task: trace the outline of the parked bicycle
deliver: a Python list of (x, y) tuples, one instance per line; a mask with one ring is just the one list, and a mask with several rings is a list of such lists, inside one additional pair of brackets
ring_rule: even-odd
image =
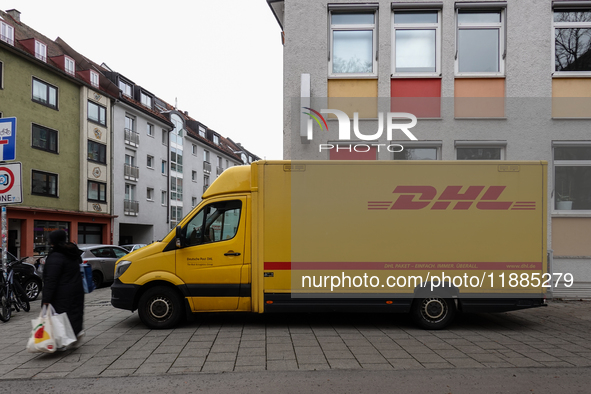
[(20, 261), (17, 260), (6, 263), (7, 273), (1, 272), (0, 287), (0, 320), (6, 322), (10, 320), (13, 308), (17, 312), (21, 310), (21, 309), (27, 312), (30, 310), (30, 303), (25, 291), (19, 282), (14, 279), (14, 273), (13, 266)]

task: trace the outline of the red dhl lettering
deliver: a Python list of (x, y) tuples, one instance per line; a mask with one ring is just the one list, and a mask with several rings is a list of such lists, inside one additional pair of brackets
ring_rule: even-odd
[(394, 201), (368, 201), (368, 210), (418, 210), (430, 207), (431, 210), (446, 210), (451, 206), (453, 210), (467, 210), (474, 206), (480, 210), (536, 210), (536, 202), (528, 201), (498, 201), (506, 186), (447, 186), (440, 195), (434, 186), (397, 186), (392, 193), (399, 194), (398, 198)]

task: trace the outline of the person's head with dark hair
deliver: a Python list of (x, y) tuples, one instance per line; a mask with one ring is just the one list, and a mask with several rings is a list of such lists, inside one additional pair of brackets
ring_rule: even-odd
[(51, 246), (65, 245), (67, 241), (67, 235), (65, 231), (61, 229), (57, 229), (59, 230), (55, 230), (49, 234), (49, 242)]

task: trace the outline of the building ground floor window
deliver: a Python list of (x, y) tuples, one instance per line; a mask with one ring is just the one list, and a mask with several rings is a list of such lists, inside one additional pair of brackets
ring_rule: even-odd
[(50, 246), (48, 242), (48, 235), (52, 232), (56, 230), (61, 229), (65, 231), (68, 236), (68, 240), (71, 240), (70, 227), (70, 222), (60, 221), (36, 220), (34, 222), (34, 231), (33, 235), (34, 239), (34, 255), (45, 255), (49, 253)]
[(103, 231), (103, 225), (98, 224), (84, 223), (79, 223), (78, 228), (78, 244), (104, 244), (102, 236)]

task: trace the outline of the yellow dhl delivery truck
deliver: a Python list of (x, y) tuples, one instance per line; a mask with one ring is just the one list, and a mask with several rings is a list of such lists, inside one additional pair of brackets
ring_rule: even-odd
[(250, 165), (229, 168), (206, 190), (200, 203), (164, 239), (129, 254), (117, 262), (111, 300), (113, 306), (137, 312), (143, 323), (152, 328), (171, 328), (183, 318), (197, 312), (247, 311), (256, 313), (349, 311), (354, 312), (410, 312), (417, 323), (428, 330), (446, 327), (458, 312), (500, 312), (545, 305), (545, 291), (549, 286), (547, 251), (547, 163), (539, 161), (293, 161), (259, 161)]

